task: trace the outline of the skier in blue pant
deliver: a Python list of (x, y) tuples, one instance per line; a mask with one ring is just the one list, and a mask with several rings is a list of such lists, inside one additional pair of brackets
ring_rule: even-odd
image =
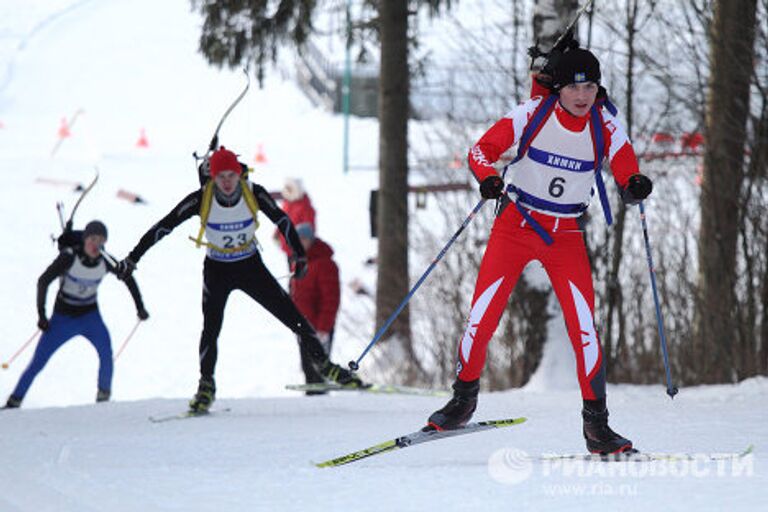
[[(43, 332), (31, 362), (22, 374), (14, 390), (8, 399), (5, 408), (15, 408), (19, 407), (31, 384), (56, 350), (73, 337), (80, 335), (86, 338), (96, 349), (99, 359), (97, 402), (107, 401), (110, 397), (113, 368), (111, 341), (109, 333), (99, 312), (97, 301), (97, 289), (106, 272), (115, 273), (115, 267), (102, 257), (101, 249), (107, 238), (107, 228), (101, 221), (92, 221), (85, 226), (80, 244), (62, 249), (54, 261), (39, 278), (37, 292), (38, 326)], [(137, 284), (131, 276), (124, 280), (135, 302), (138, 317), (142, 320), (148, 319)], [(45, 310), (47, 290), (52, 281), (58, 277), (61, 284), (56, 299), (53, 316), (48, 320)]]

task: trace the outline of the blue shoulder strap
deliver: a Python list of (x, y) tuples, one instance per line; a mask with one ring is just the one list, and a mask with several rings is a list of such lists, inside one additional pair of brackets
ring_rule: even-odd
[(535, 111), (533, 116), (524, 129), (519, 142), (517, 154), (513, 160), (504, 166), (502, 173), (502, 179), (504, 179), (509, 167), (522, 159), (529, 147), (533, 138), (543, 123), (552, 112), (555, 104), (559, 97), (557, 94), (551, 94), (545, 98)]
[(604, 182), (602, 176), (602, 166), (604, 158), (605, 142), (602, 127), (602, 117), (599, 109), (602, 108), (594, 104), (591, 109), (590, 121), (595, 149), (595, 176), (596, 186), (606, 221), (608, 225), (612, 225), (612, 214), (606, 191)]
[(539, 130), (541, 126), (551, 113), (555, 104), (559, 97), (557, 94), (551, 94), (545, 98), (536, 110), (531, 120), (524, 129), (520, 139), (517, 154), (513, 161), (507, 165), (511, 165), (522, 159), (529, 147), (533, 138)]

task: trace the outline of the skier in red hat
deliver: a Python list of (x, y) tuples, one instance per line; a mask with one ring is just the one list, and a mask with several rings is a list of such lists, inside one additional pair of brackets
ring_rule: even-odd
[(350, 387), (361, 386), (362, 382), (355, 374), (330, 361), (313, 327), (300, 312), (263, 263), (256, 238), (256, 231), (259, 225), (258, 213), (262, 212), (275, 224), (292, 251), (291, 259), (294, 277), (300, 279), (306, 274), (307, 264), (305, 253), (293, 224), (262, 186), (248, 181), (245, 175), (247, 167), (239, 162), (236, 155), (222, 146), (209, 157), (208, 170), (210, 177), (202, 188), (191, 193), (143, 235), (137, 245), (119, 265), (120, 275), (129, 276), (145, 253), (156, 243), (184, 221), (196, 215), (201, 217), (201, 225), (197, 238), (190, 237), (198, 247), (205, 246), (207, 250), (204, 266), (203, 300), (202, 305), (204, 320), (200, 343), (200, 376), (197, 392), (189, 404), (191, 412), (206, 412), (215, 399), (215, 387), (214, 373), (217, 356), (217, 340), (222, 324), (226, 300), (233, 290), (240, 289), (264, 307), (299, 337), (301, 346), (310, 356), (318, 372), (325, 378)]

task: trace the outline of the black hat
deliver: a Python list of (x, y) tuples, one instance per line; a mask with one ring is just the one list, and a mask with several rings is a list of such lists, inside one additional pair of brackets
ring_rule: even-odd
[(92, 235), (98, 235), (103, 236), (106, 240), (108, 237), (108, 233), (105, 224), (97, 220), (93, 220), (87, 224), (83, 232), (83, 240)]
[(599, 60), (589, 51), (585, 49), (577, 48), (565, 52), (560, 59), (555, 70), (553, 81), (553, 85), (556, 90), (560, 89), (564, 86), (574, 83), (593, 82), (599, 84), (601, 76)]

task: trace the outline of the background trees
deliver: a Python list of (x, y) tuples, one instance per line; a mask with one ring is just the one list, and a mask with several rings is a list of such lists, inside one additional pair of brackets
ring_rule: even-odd
[[(604, 84), (620, 110), (645, 172), (654, 179), (655, 189), (647, 207), (674, 376), (684, 384), (729, 381), (768, 371), (768, 185), (768, 65), (766, 61), (768, 0), (658, 2), (651, 0), (599, 0), (580, 24), (577, 38), (601, 58)], [(423, 268), (452, 233), (476, 200), (476, 192), (452, 192), (439, 197), (442, 223), (409, 207), (408, 186), (417, 183), (468, 182), (467, 170), (450, 162), (465, 162), (464, 153), (484, 129), (529, 94), (528, 61), (524, 50), (536, 40), (546, 49), (579, 6), (574, 0), (496, 0), (455, 2), (394, 0), (359, 2), (366, 17), (354, 20), (355, 38), (379, 49), (380, 174), (378, 216), (379, 244), (375, 323), (379, 327), (411, 287), (407, 267)], [(611, 381), (660, 382), (663, 378), (655, 320), (636, 208), (625, 210), (615, 192), (611, 194), (616, 223), (608, 229), (599, 214), (587, 219), (587, 241), (594, 267), (597, 313)], [(466, 232), (412, 302), (413, 314), (405, 310), (389, 331), (398, 341), (381, 366), (401, 373), (407, 361), (410, 382), (445, 382), (453, 372), (455, 344), (460, 337), (492, 212), (487, 208), (476, 221), (478, 229)], [(260, 76), (281, 43), (300, 46), (313, 35), (313, 21), (322, 7), (339, 8), (343, 2), (289, 1), (197, 0), (192, 3), (205, 15), (200, 48), (213, 64), (235, 66), (253, 62)], [(559, 316), (545, 280), (538, 278), (535, 266), (521, 280), (490, 349), (488, 382), (496, 389), (525, 383), (546, 356), (545, 343), (568, 344), (556, 334)], [(435, 55), (417, 45), (419, 9), (443, 15), (440, 45), (444, 51)], [(415, 114), (422, 121), (419, 143), (408, 130)]]

